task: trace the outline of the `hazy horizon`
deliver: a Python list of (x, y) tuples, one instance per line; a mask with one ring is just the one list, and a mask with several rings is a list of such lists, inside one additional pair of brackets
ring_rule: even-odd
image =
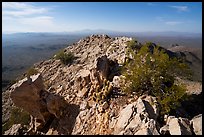
[(202, 32), (190, 32), (174, 31), (170, 31), (172, 30), (166, 31), (120, 31), (108, 30), (98, 29), (94, 30), (90, 29), (82, 29), (84, 30), (69, 31), (58, 31), (60, 32), (56, 31), (51, 32), (47, 31), (37, 31), (39, 32), (31, 31), (6, 31), (1, 33), (4, 34), (8, 34), (23, 33), (75, 33), (80, 32), (78, 33), (83, 32), (92, 32), (96, 31), (100, 32), (98, 31), (109, 32), (114, 32), (118, 33), (116, 32), (123, 33), (182, 33), (201, 34), (202, 36)]

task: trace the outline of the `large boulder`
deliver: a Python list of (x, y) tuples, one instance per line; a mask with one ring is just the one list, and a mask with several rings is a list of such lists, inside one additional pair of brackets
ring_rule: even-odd
[(42, 78), (40, 74), (37, 74), (30, 77), (24, 79), (15, 84), (11, 87), (11, 94), (10, 96), (16, 106), (21, 108), (28, 112), (34, 119), (35, 120), (31, 120), (31, 126), (32, 124), (35, 131), (36, 131), (42, 128), (52, 116), (53, 117), (54, 116), (59, 119), (62, 114), (63, 108), (66, 107), (66, 103), (64, 99), (62, 97), (53, 94), (44, 90), (43, 82)]
[(192, 135), (190, 124), (190, 121), (188, 119), (179, 117), (180, 118), (177, 118), (173, 116), (169, 116), (167, 119), (166, 125), (163, 126), (160, 130), (160, 132), (161, 134), (170, 133), (170, 135)]
[[(114, 130), (114, 134), (123, 134), (123, 135), (127, 134), (132, 135), (130, 134), (137, 135), (159, 135), (158, 129), (158, 125), (156, 121), (157, 116), (158, 108), (154, 106), (157, 103), (155, 98), (150, 96), (145, 96), (143, 97), (139, 97), (137, 101), (132, 103), (132, 104), (127, 105), (119, 114), (118, 120), (115, 126)], [(152, 101), (155, 101), (155, 104), (152, 103)], [(152, 114), (149, 113), (151, 112)]]
[(26, 78), (20, 81), (12, 86), (11, 94), (10, 96), (16, 106), (22, 108), (28, 112), (36, 118), (41, 120), (45, 122), (46, 117), (42, 114), (47, 111), (46, 106), (46, 104), (39, 95), (42, 94), (43, 88), (44, 90), (42, 78), (40, 74), (36, 74), (38, 75), (34, 75), (29, 78)]
[(97, 70), (100, 72), (103, 77), (107, 79), (107, 77), (109, 73), (109, 61), (106, 55), (105, 55), (103, 56), (102, 56), (98, 58), (97, 57), (97, 62), (96, 67), (97, 65)]
[(115, 132), (116, 134), (120, 132), (125, 129), (125, 128), (129, 122), (130, 117), (131, 119), (132, 113), (135, 111), (133, 109), (134, 105), (132, 104), (130, 104), (124, 108), (120, 113), (117, 123), (115, 127)]
[(197, 135), (202, 135), (202, 114), (200, 114), (196, 116), (191, 120), (191, 124), (193, 128), (194, 133)]

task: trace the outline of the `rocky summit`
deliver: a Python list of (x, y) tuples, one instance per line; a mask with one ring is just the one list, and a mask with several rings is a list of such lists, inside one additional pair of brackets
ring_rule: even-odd
[[(29, 124), (14, 123), (2, 134), (9, 135), (95, 135), (202, 135), (202, 114), (196, 113), (191, 117), (184, 117), (171, 114), (165, 115), (161, 118), (157, 98), (149, 95), (135, 96), (126, 96), (120, 89), (123, 76), (120, 71), (126, 60), (127, 56), (126, 52), (128, 47), (127, 44), (133, 38), (125, 37), (118, 37), (112, 38), (106, 35), (91, 35), (63, 49), (65, 53), (71, 52), (74, 56), (74, 61), (67, 65), (62, 64), (59, 59), (54, 58), (34, 64), (34, 68), (38, 73), (24, 78), (10, 87), (6, 92), (2, 93), (3, 98), (2, 101), (2, 126), (6, 126), (13, 115), (12, 108), (16, 107), (28, 113), (30, 117)], [(202, 95), (202, 85), (195, 82), (187, 82), (187, 93), (197, 96)], [(167, 49), (166, 52), (175, 55), (182, 55)], [(138, 47), (142, 44), (137, 42)], [(185, 112), (182, 108), (180, 111)], [(192, 103), (191, 105), (196, 105)]]

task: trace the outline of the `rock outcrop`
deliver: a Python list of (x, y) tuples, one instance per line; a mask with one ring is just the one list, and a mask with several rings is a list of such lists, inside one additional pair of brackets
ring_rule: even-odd
[(165, 125), (161, 128), (160, 129), (160, 133), (163, 135), (167, 134), (174, 135), (190, 135), (194, 134), (198, 135), (202, 135), (202, 114), (200, 114), (196, 116), (190, 121), (189, 119), (185, 118), (180, 118), (182, 117), (177, 118), (174, 116), (168, 116), (166, 121), (166, 125)]
[(202, 114), (200, 114), (196, 116), (190, 121), (194, 132), (196, 135), (202, 135)]
[(158, 125), (156, 121), (158, 114), (159, 109), (156, 107), (157, 103), (154, 97), (148, 96), (144, 97), (139, 97), (137, 101), (133, 103), (126, 106), (120, 113), (116, 124), (114, 130), (114, 134), (119, 134), (128, 135), (126, 134), (133, 135), (159, 135), (158, 129)]
[(44, 89), (43, 81), (41, 76), (42, 75), (38, 74), (24, 79), (15, 84), (11, 87), (11, 98), (16, 106), (22, 108), (26, 111), (30, 113), (31, 117), (32, 115), (34, 119), (31, 124), (33, 124), (35, 131), (36, 131), (42, 128), (47, 122), (51, 117), (53, 114), (56, 118), (60, 118), (62, 111), (66, 106), (66, 104), (63, 99), (56, 95), (51, 94)]

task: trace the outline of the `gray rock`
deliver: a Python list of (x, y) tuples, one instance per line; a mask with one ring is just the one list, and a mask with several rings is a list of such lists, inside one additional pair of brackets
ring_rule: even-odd
[(165, 135), (169, 134), (169, 126), (168, 125), (164, 125), (164, 126), (160, 128), (160, 133), (161, 135)]
[(194, 133), (197, 135), (202, 135), (202, 114), (200, 114), (196, 116), (191, 120), (191, 122), (193, 129)]
[(143, 123), (141, 117), (140, 118), (140, 114), (137, 113), (130, 122), (126, 128), (127, 129), (132, 129), (133, 132), (135, 132), (139, 130)]
[(169, 131), (171, 135), (181, 135), (182, 134), (179, 122), (180, 121), (176, 118), (172, 118), (169, 122)]
[(155, 120), (157, 118), (158, 114), (158, 108), (154, 106), (156, 102), (156, 99), (150, 96), (146, 96), (142, 97), (139, 97), (137, 101), (133, 103), (128, 105), (120, 112), (119, 116), (118, 121), (115, 127), (115, 131), (114, 134), (126, 134), (124, 133), (131, 134), (139, 134), (150, 135), (148, 134), (155, 135), (159, 135), (158, 129), (157, 128), (157, 124)]
[(109, 61), (106, 55), (104, 56), (100, 56), (102, 57), (97, 58), (97, 62), (96, 66), (98, 71), (100, 72), (103, 77), (107, 79), (107, 78), (109, 71)]
[(28, 112), (35, 117), (43, 121), (45, 121), (45, 118), (40, 110), (46, 110), (46, 104), (42, 102), (40, 98), (40, 93), (42, 89), (43, 91), (43, 83), (42, 78), (40, 74), (36, 74), (38, 75), (31, 76), (32, 82), (33, 83), (29, 84), (27, 82), (27, 78), (24, 79), (13, 85), (12, 88), (11, 94), (10, 96), (16, 106), (22, 108)]
[(157, 104), (156, 97), (148, 96), (146, 96), (143, 101), (145, 105), (147, 113), (149, 114), (149, 118), (156, 120), (159, 115), (159, 108)]
[(154, 119), (150, 119), (145, 125), (146, 128), (150, 130), (148, 131), (150, 131), (152, 135), (159, 135), (159, 131), (158, 133), (156, 126), (156, 121)]
[(115, 134), (117, 134), (123, 130), (124, 130), (128, 123), (130, 118), (131, 118), (131, 116), (133, 112), (133, 104), (130, 104), (124, 108), (120, 113), (118, 120), (115, 126)]
[(26, 78), (13, 85), (11, 90), (11, 94), (10, 96), (15, 105), (16, 106), (23, 109), (28, 112), (32, 116), (33, 116), (35, 120), (32, 120), (31, 124), (29, 125), (32, 125), (32, 129), (36, 132), (42, 128), (52, 115), (59, 119), (62, 116), (64, 109), (67, 105), (67, 104), (63, 97), (60, 96), (56, 94), (53, 94), (44, 90), (43, 82), (41, 74), (37, 74), (30, 77), (30, 81), (29, 83), (27, 78)]
[(192, 134), (190, 128), (190, 123), (187, 119), (181, 118), (177, 119), (179, 118), (171, 118), (168, 122), (169, 127), (169, 131), (171, 135), (190, 135)]
[(181, 127), (182, 135), (192, 135), (190, 124), (190, 122), (187, 118), (183, 118), (179, 117), (179, 122)]
[(141, 113), (146, 111), (145, 105), (142, 99), (140, 98), (138, 98), (136, 106), (137, 112), (137, 113)]

